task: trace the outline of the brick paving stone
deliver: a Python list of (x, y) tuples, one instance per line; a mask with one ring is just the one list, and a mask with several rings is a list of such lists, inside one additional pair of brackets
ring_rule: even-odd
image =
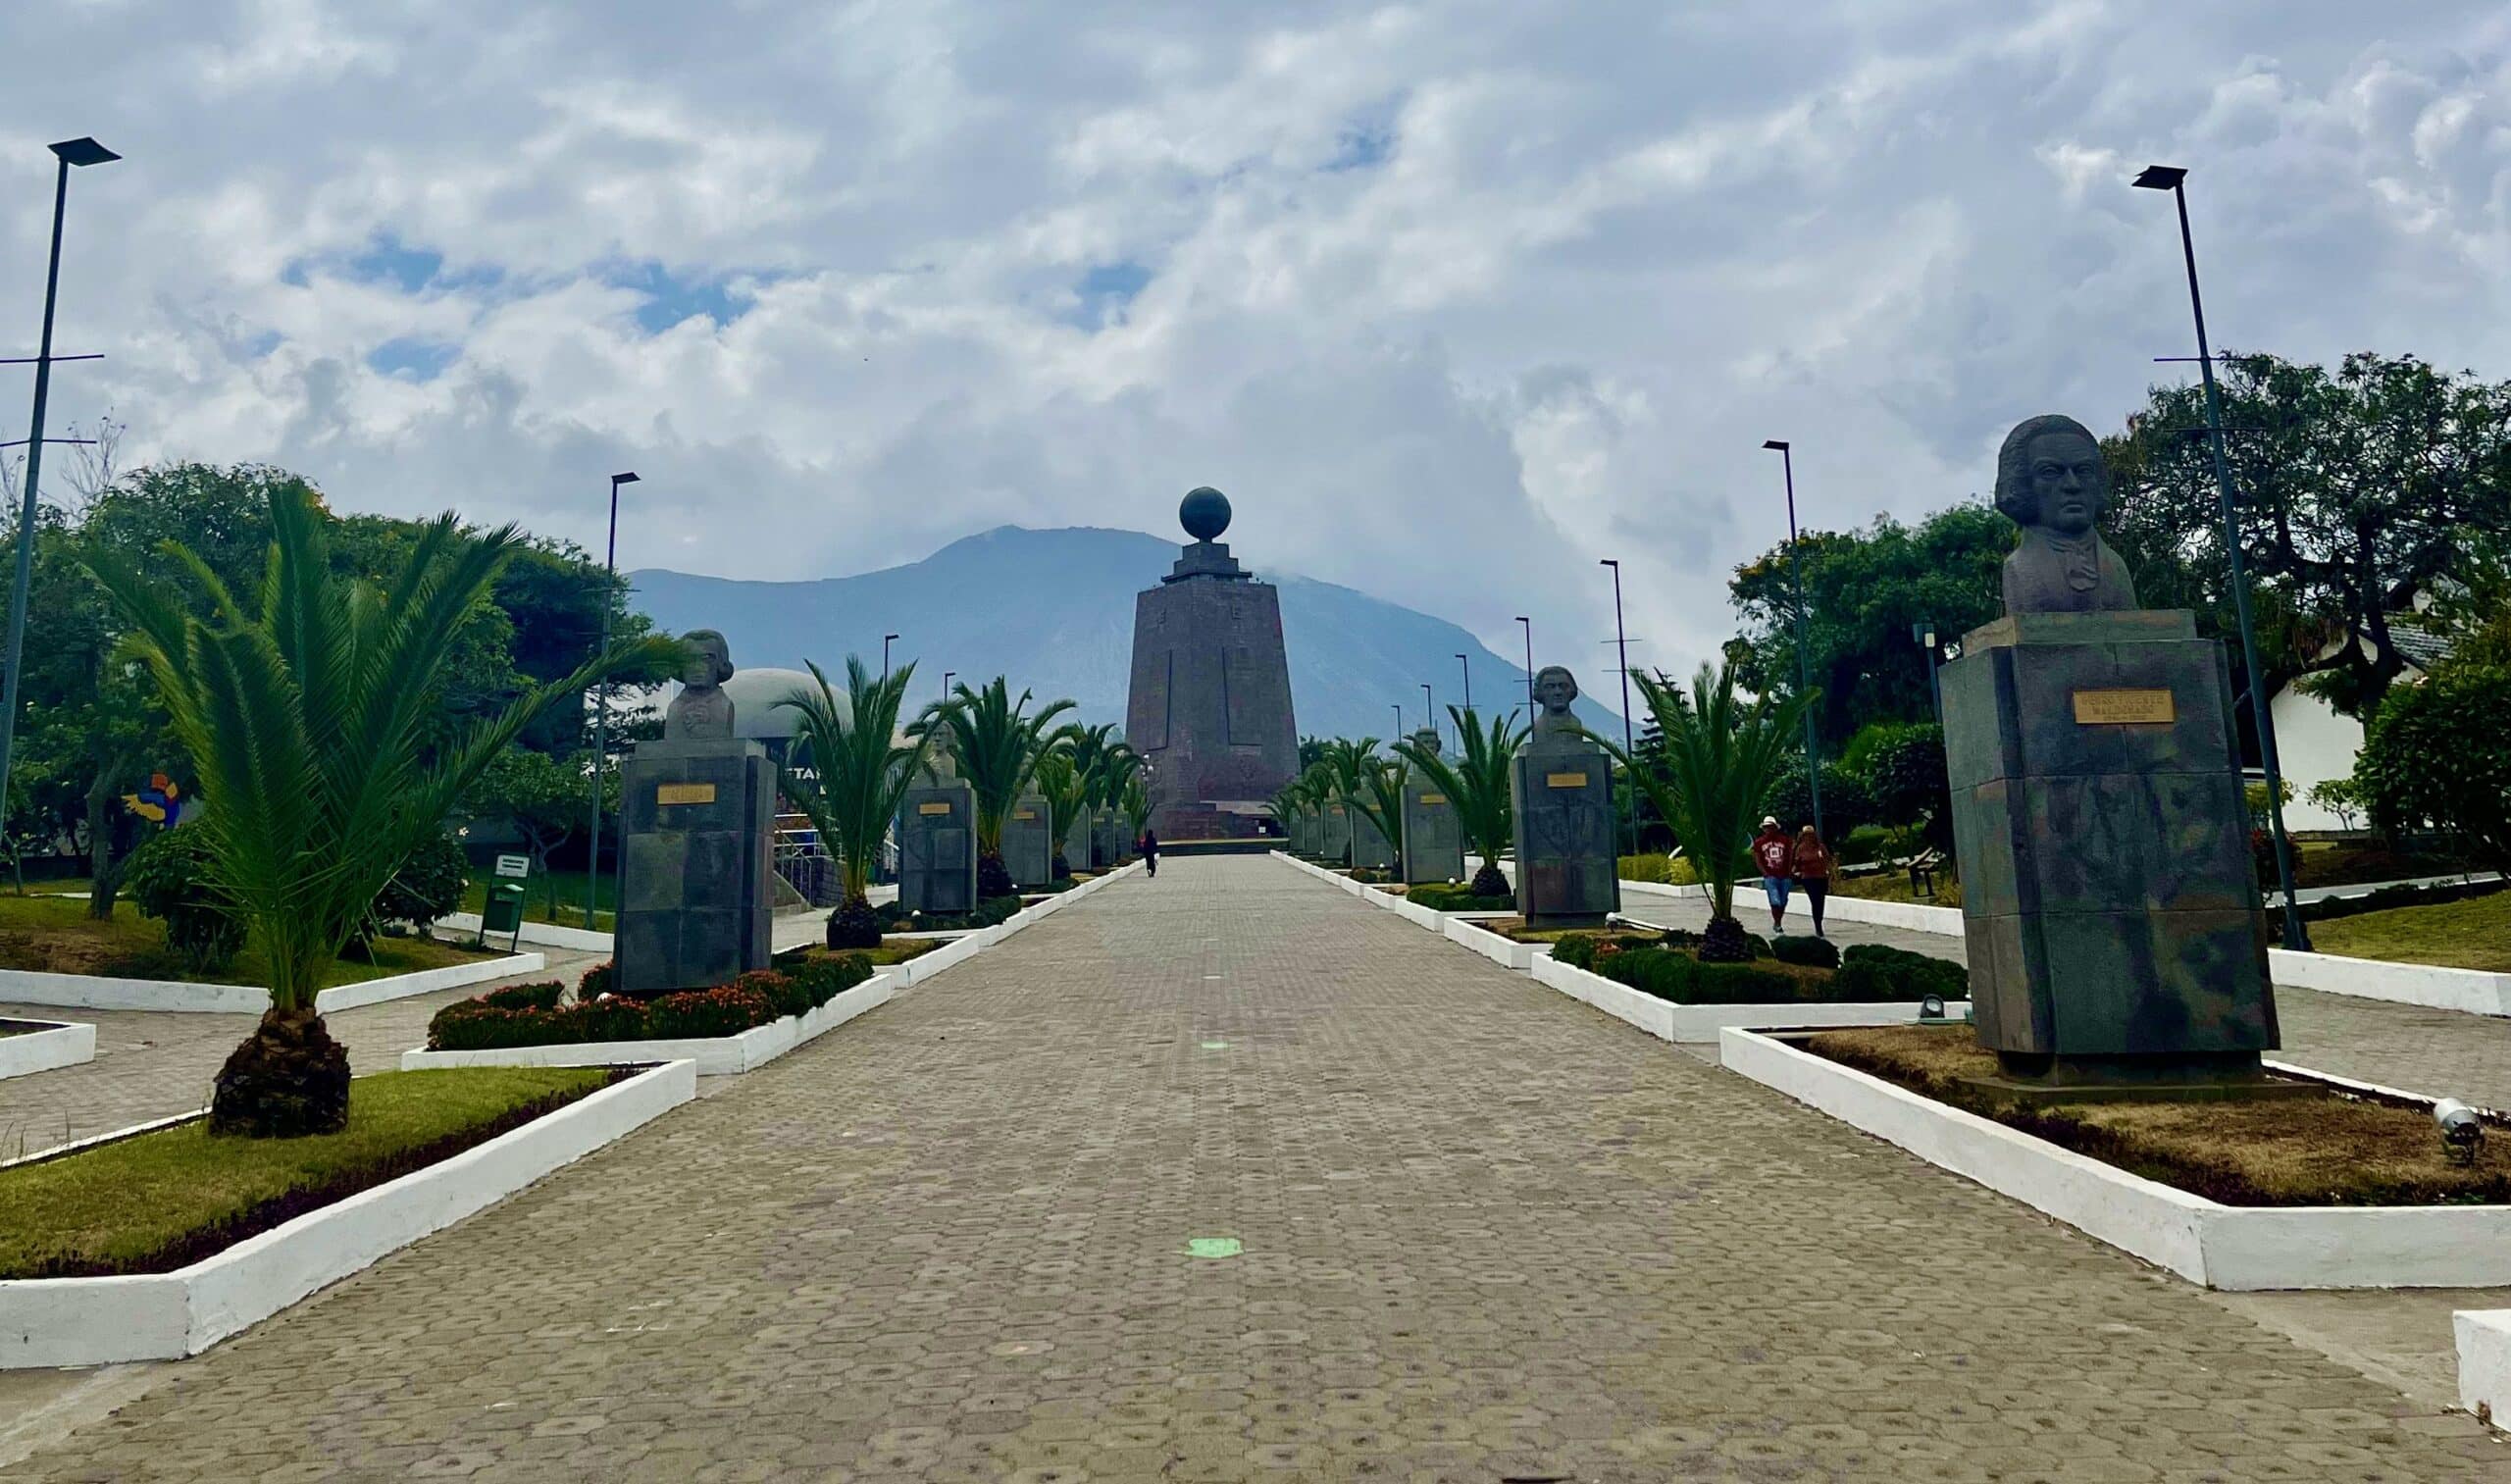
[[(2282, 1045), (2278, 1058), (2336, 1075), (2432, 1096), (2455, 1096), (2484, 1106), (2511, 1110), (2511, 1019), (2405, 1004), (2280, 986), (2276, 991)], [(1874, 943), (1960, 963), (1966, 959), (1964, 940), (1950, 935), (1832, 919), (1826, 923), (1827, 936), (1842, 947)], [(1695, 893), (1676, 897), (1626, 893), (1624, 909), (1632, 916), (1663, 926), (1700, 930), (1708, 920), (1707, 904)], [(1737, 890), (1737, 913), (1754, 932), (1767, 928), (1767, 909), (1756, 887)], [(1793, 900), (1785, 922), (1790, 932), (1810, 932), (1811, 922), (1799, 897)]]
[[(963, 966), (198, 1358), (169, 1368), (156, 1390), (0, 1475), (21, 1479), (250, 1477), (1057, 1479), (1817, 1479), (2504, 1478), (2511, 1453), (2466, 1417), (2440, 1428), (2390, 1393), (2091, 1240), (1683, 1054), (1270, 860), (1190, 857), (1056, 914)], [(1235, 1238), (1238, 1256), (1190, 1256), (1191, 1238)]]

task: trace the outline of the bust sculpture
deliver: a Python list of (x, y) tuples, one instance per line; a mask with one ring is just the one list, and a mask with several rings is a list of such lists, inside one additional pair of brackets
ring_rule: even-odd
[(2007, 614), (2128, 610), (2140, 606), (2125, 563), (2101, 537), (2096, 526), (2109, 505), (2110, 484), (2097, 440), (2083, 425), (2061, 414), (2026, 418), (2010, 433), (2000, 448), (1994, 497), (1996, 508), (2023, 529), (2019, 545), (2003, 564), (2002, 588)]
[(1570, 709), (1580, 691), (1574, 677), (1567, 668), (1554, 664), (1537, 671), (1533, 688), (1539, 708), (1521, 750), (1588, 749), (1591, 745)]
[(685, 654), (681, 677), (683, 688), (666, 708), (663, 739), (667, 742), (730, 740), (733, 736), (734, 705), (723, 690), (723, 683), (736, 673), (724, 636), (718, 631), (698, 630), (684, 636)]

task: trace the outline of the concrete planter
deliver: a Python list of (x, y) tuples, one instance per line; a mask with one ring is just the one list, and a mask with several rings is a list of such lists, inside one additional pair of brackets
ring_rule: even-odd
[[(1610, 979), (1555, 959), (1548, 952), (1535, 959), (1530, 969), (1537, 980), (1667, 1041), (1688, 1044), (1715, 1044), (1727, 1027), (1797, 1029), (1822, 1029), (1911, 1023), (1917, 1020), (1923, 1005), (1913, 1001), (1870, 1001), (1683, 1004), (1650, 996)], [(1952, 1001), (1947, 1008), (1958, 1017), (1968, 1001)]]
[(887, 972), (838, 995), (802, 1016), (789, 1016), (730, 1037), (555, 1044), (546, 1046), (458, 1050), (411, 1049), (400, 1058), (401, 1070), (470, 1066), (586, 1066), (689, 1061), (701, 1076), (737, 1075), (751, 1071), (890, 999), (897, 987)]
[(2463, 1407), (2498, 1427), (2511, 1427), (2511, 1309), (2456, 1311), (2453, 1316), (2459, 1367), (2460, 1393)]
[(0, 1037), (0, 1079), (41, 1072), (91, 1061), (95, 1051), (95, 1026), (84, 1023), (23, 1021), (19, 1024), (40, 1024), (45, 1029)]
[[(271, 1005), (267, 988), (176, 981), (153, 981), (9, 970), (0, 972), (0, 1001), (106, 1009), (248, 1014), (259, 1015)], [(325, 1014), (423, 994), (538, 972), (546, 962), (539, 952), (526, 952), (375, 979), (320, 992), (316, 1010)]]
[(2356, 958), (2340, 955), (2271, 948), (2269, 952), (2271, 976), (2278, 985), (2487, 1015), (2511, 1016), (2511, 974)]
[(2222, 1290), (2420, 1287), (2490, 1287), (2511, 1284), (2511, 1206), (2317, 1207), (2229, 1207), (2137, 1176), (1749, 1030), (1730, 1028), (1720, 1034), (1722, 1065), (2192, 1281)]
[[(613, 934), (529, 920), (521, 924), (520, 943), (608, 954), (614, 950)], [(457, 933), (476, 933), (482, 924), (479, 914), (455, 913), (437, 920), (438, 926)]]
[(1517, 942), (1476, 925), (1476, 918), (1463, 914), (1449, 914), (1442, 930), (1447, 938), (1513, 971), (1530, 972), (1538, 956), (1549, 957), (1548, 946)]
[(313, 1211), (174, 1272), (139, 1276), (0, 1281), (0, 1369), (81, 1366), (192, 1356), (395, 1252), (496, 1202), (638, 1128), (694, 1096), (694, 1064), (682, 1061), (658, 1066), (440, 1162)]

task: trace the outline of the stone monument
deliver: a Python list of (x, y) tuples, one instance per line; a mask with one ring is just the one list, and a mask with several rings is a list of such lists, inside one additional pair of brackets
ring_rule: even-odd
[[(1416, 765), (1408, 764), (1403, 797), (1404, 880), (1407, 884), (1460, 882), (1464, 877), (1464, 843), (1457, 808), (1432, 778)], [(1437, 730), (1424, 727), (1413, 739), (1421, 748), (1435, 755), (1440, 750)]]
[(1073, 870), (1088, 870), (1093, 868), (1091, 816), (1087, 807), (1076, 810), (1067, 831), (1062, 849), (1067, 868)]
[(1112, 807), (1098, 811), (1091, 825), (1091, 847), (1094, 861), (1099, 869), (1112, 868), (1132, 851), (1132, 841), (1124, 835), (1117, 812)]
[(2302, 1086), (2265, 1080), (2260, 1053), (2279, 1047), (2260, 895), (2250, 852), (2229, 676), (2221, 644), (2198, 638), (2190, 612), (2137, 609), (2130, 578), (2094, 528), (2109, 500), (2108, 477), (2092, 435), (2069, 418), (2035, 417), (2017, 427), (2000, 451), (1995, 504), (2024, 529), (2004, 571), (2007, 616), (1966, 635), (1962, 655), (1940, 674), (1976, 1036), (2004, 1065), (1997, 1086), (2042, 1100), (2127, 1094), (2174, 1097), (2238, 1095)]
[(1351, 818), (1345, 806), (1337, 800), (1325, 805), (1319, 821), (1318, 851), (1320, 857), (1339, 863), (1349, 864), (1352, 841)]
[(638, 743), (622, 770), (621, 856), (615, 945), (615, 988), (622, 994), (644, 996), (723, 985), (743, 972), (769, 966), (772, 906), (770, 845), (776, 796), (775, 768), (762, 744), (734, 736), (734, 705), (721, 688), (735, 673), (725, 639), (713, 630), (688, 634), (681, 690), (667, 707), (662, 740)]
[(1031, 793), (1017, 798), (1002, 825), (1001, 847), (1005, 866), (1015, 885), (1026, 888), (1046, 886), (1052, 878), (1052, 844), (1050, 808), (1046, 798)]
[(931, 756), (926, 770), (905, 793), (897, 824), (898, 851), (898, 902), (901, 908), (928, 914), (954, 914), (969, 911), (977, 904), (977, 851), (975, 795), (972, 784), (957, 778), (949, 758), (937, 750)]
[(1127, 743), (1151, 764), (1152, 826), (1164, 841), (1255, 836), (1274, 793), (1298, 773), (1297, 738), (1276, 588), (1254, 580), (1217, 539), (1230, 523), (1229, 501), (1207, 486), (1191, 491), (1180, 505), (1180, 520), (1193, 539), (1160, 586), (1138, 594), (1126, 730)]
[(1569, 711), (1579, 691), (1569, 670), (1554, 664), (1536, 673), (1534, 690), (1540, 709), (1512, 762), (1517, 913), (1532, 930), (1600, 926), (1619, 905), (1612, 759), (1584, 735)]
[(1397, 853), (1394, 844), (1388, 840), (1371, 815), (1362, 809), (1354, 806), (1348, 814), (1352, 844), (1352, 862), (1355, 867), (1376, 870), (1390, 870), (1397, 864)]

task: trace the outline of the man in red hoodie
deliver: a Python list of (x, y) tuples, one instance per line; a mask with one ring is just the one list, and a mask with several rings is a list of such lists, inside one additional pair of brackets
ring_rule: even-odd
[(1790, 841), (1774, 817), (1766, 816), (1761, 823), (1760, 832), (1752, 844), (1752, 855), (1762, 876), (1775, 933), (1782, 930), (1784, 913), (1788, 903), (1792, 874), (1792, 849)]

